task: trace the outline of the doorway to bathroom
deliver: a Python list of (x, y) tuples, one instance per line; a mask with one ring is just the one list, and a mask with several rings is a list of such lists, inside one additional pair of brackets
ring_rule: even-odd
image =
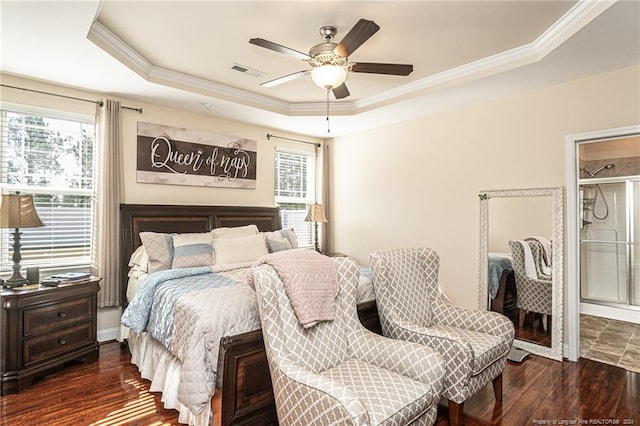
[(573, 360), (587, 356), (587, 352), (598, 352), (598, 338), (591, 325), (598, 323), (598, 318), (615, 325), (619, 329), (619, 322), (628, 323), (628, 329), (603, 334), (602, 341), (609, 339), (615, 334), (620, 334), (621, 342), (607, 341), (607, 349), (620, 344), (620, 358), (632, 337), (637, 345), (640, 334), (633, 331), (627, 336), (629, 330), (637, 330), (633, 327), (640, 324), (640, 126), (636, 126), (567, 136), (567, 289), (567, 358)]
[(640, 136), (630, 136), (578, 143), (578, 172), (580, 260), (580, 313), (622, 320), (633, 320), (640, 311)]

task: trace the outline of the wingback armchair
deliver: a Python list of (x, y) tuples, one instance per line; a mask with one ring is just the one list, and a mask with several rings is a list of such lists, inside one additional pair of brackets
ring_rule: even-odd
[(377, 251), (370, 255), (374, 286), (383, 334), (396, 339), (421, 343), (438, 351), (444, 357), (446, 368), (442, 396), (448, 400), (450, 425), (462, 424), (464, 402), (492, 380), (496, 400), (502, 401), (502, 374), (514, 337), (514, 326), (504, 315), (494, 312), (464, 309), (448, 303), (440, 293), (438, 285), (439, 257), (433, 249), (425, 248), (399, 248)]
[(519, 240), (517, 241), (509, 241), (509, 245), (512, 253), (512, 264), (514, 271), (517, 296), (516, 305), (519, 309), (519, 327), (523, 326), (524, 320), (527, 312), (533, 312), (543, 314), (543, 326), (546, 331), (547, 327), (548, 316), (552, 314), (552, 280), (548, 279), (540, 279), (537, 272), (534, 256), (529, 245), (526, 241)]
[(253, 275), (262, 325), (266, 353), (271, 375), (279, 424), (283, 426), (296, 425), (429, 425), (435, 422), (445, 368), (443, 360), (437, 352), (418, 344), (393, 340), (369, 331), (359, 323), (356, 308), (356, 287), (358, 280), (358, 266), (350, 258), (334, 258), (338, 274), (339, 292), (336, 298), (335, 320), (321, 322), (309, 328), (303, 328), (297, 319), (280, 277), (274, 268), (267, 264), (254, 267)]

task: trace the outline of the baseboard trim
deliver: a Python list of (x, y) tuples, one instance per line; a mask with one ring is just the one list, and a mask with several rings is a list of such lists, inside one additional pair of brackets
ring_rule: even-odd
[(120, 331), (120, 330), (119, 326), (118, 328), (113, 328), (101, 330), (98, 330), (97, 334), (97, 338), (98, 342), (103, 342), (107, 341), (118, 340)]

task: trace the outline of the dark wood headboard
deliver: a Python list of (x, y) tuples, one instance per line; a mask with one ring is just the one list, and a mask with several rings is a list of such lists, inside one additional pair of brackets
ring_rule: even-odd
[(279, 209), (275, 207), (210, 206), (192, 205), (159, 205), (137, 204), (121, 204), (121, 263), (122, 267), (121, 276), (120, 299), (123, 307), (127, 305), (126, 296), (126, 291), (128, 280), (128, 263), (133, 251), (141, 245), (139, 232), (182, 233), (188, 233), (207, 232), (214, 228), (242, 226), (255, 223), (260, 231), (265, 232), (281, 229), (281, 221)]

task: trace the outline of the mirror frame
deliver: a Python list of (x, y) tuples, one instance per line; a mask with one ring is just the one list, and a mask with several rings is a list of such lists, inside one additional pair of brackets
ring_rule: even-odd
[(564, 314), (563, 310), (564, 280), (563, 256), (564, 252), (564, 187), (547, 187), (543, 188), (509, 189), (503, 190), (483, 190), (479, 191), (480, 205), (480, 247), (479, 270), (479, 295), (478, 302), (480, 310), (488, 310), (488, 271), (489, 201), (493, 198), (518, 197), (535, 197), (552, 196), (552, 233), (551, 237), (553, 242), (552, 265), (552, 325), (551, 348), (519, 339), (514, 339), (514, 346), (538, 355), (557, 360), (562, 361), (563, 357), (563, 330)]

